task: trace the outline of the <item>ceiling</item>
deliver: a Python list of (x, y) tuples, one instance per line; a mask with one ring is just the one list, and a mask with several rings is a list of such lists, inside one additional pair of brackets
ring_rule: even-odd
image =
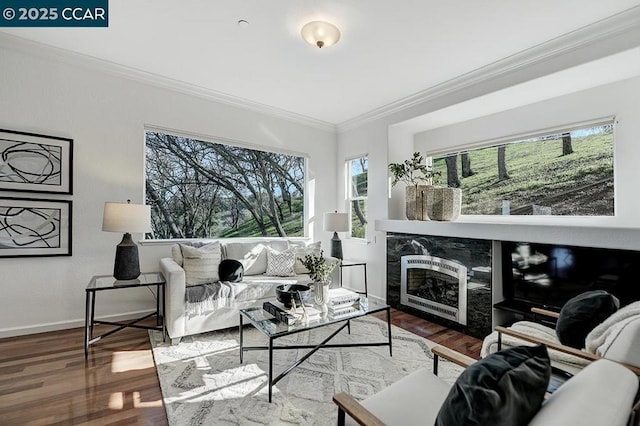
[[(109, 28), (2, 28), (2, 32), (121, 65), (234, 99), (255, 103), (332, 124), (340, 124), (374, 110), (638, 5), (640, 0), (547, 0), (525, 1), (503, 0), (401, 0), (336, 0), (324, 1), (296, 0), (109, 0)], [(300, 28), (310, 20), (326, 20), (338, 26), (343, 36), (336, 46), (320, 49), (306, 44), (300, 36)], [(242, 18), (250, 23), (245, 28), (236, 23)]]

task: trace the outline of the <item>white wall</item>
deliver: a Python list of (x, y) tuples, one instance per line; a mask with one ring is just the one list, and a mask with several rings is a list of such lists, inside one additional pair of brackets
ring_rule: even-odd
[[(634, 212), (638, 212), (638, 199), (633, 192), (634, 183), (640, 179), (640, 169), (634, 163), (640, 153), (637, 137), (640, 125), (640, 105), (637, 100), (640, 87), (636, 79), (564, 96), (527, 107), (517, 108), (498, 114), (460, 123), (463, 119), (449, 122), (458, 123), (430, 131), (422, 136), (414, 147), (414, 135), (424, 129), (416, 129), (416, 123), (429, 114), (501, 91), (535, 79), (625, 50), (605, 41), (598, 44), (586, 44), (578, 49), (569, 50), (554, 57), (547, 57), (534, 65), (505, 71), (498, 76), (471, 82), (462, 79), (464, 84), (452, 84), (450, 90), (434, 91), (433, 96), (424, 96), (424, 100), (391, 114), (338, 129), (338, 161), (339, 165), (347, 158), (362, 152), (369, 153), (369, 203), (368, 220), (372, 239), (369, 245), (345, 242), (345, 256), (367, 260), (370, 266), (370, 294), (386, 299), (386, 233), (374, 231), (375, 219), (404, 219), (404, 193), (402, 188), (394, 189), (390, 200), (388, 196), (388, 163), (406, 160), (416, 148), (425, 151), (442, 149), (448, 146), (489, 139), (498, 132), (504, 135), (523, 132), (525, 127), (534, 126), (533, 130), (560, 124), (576, 122), (608, 115), (616, 115), (620, 122), (616, 134), (616, 203), (618, 224), (622, 226), (637, 227), (633, 220)], [(340, 182), (344, 177), (342, 169), (338, 166), (338, 204), (344, 200), (344, 191)], [(629, 37), (630, 43), (637, 45), (637, 41)], [(560, 93), (566, 93), (566, 88), (558, 88)]]
[[(84, 66), (56, 59), (49, 55), (0, 47), (0, 128), (72, 138), (74, 142), (74, 194), (70, 196), (0, 192), (0, 196), (23, 196), (29, 198), (61, 198), (73, 200), (73, 257), (0, 259), (0, 337), (79, 326), (83, 323), (85, 288), (92, 274), (111, 274), (116, 245), (123, 236), (100, 231), (104, 201), (123, 201), (127, 199), (140, 203), (144, 201), (144, 126), (151, 125), (213, 137), (222, 137), (266, 148), (299, 152), (310, 156), (308, 179), (316, 194), (310, 204), (316, 209), (310, 213), (309, 235), (323, 241), (323, 246), (328, 247), (329, 236), (322, 231), (321, 213), (335, 208), (336, 166), (336, 137), (334, 132), (172, 91), (96, 71), (94, 66)], [(151, 309), (156, 304), (146, 288), (100, 293), (97, 298), (97, 316), (120, 316)], [(145, 246), (140, 247), (141, 269), (145, 271), (158, 270), (158, 258), (169, 255), (169, 246)]]

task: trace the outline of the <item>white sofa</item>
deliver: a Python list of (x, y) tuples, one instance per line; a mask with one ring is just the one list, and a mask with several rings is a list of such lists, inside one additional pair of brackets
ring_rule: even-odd
[[(306, 284), (312, 282), (307, 274), (299, 273), (294, 276), (265, 276), (267, 254), (264, 247), (270, 247), (278, 251), (282, 251), (294, 246), (301, 248), (308, 247), (309, 239), (261, 238), (237, 238), (235, 239), (220, 239), (223, 259), (235, 259), (244, 264), (244, 277), (241, 282), (228, 284), (233, 290), (233, 298), (220, 306), (214, 308), (194, 309), (193, 305), (188, 305), (186, 299), (187, 286), (185, 272), (181, 264), (180, 252), (177, 243), (172, 249), (172, 257), (160, 259), (160, 268), (166, 280), (165, 291), (165, 318), (168, 334), (174, 344), (185, 336), (232, 327), (239, 325), (239, 309), (255, 306), (261, 306), (264, 301), (275, 298), (275, 288), (282, 284)], [(195, 245), (216, 241), (214, 240), (199, 240), (181, 243)], [(296, 271), (300, 272), (301, 264), (296, 264)], [(332, 277), (335, 281), (337, 267)], [(305, 251), (299, 251), (300, 256)]]

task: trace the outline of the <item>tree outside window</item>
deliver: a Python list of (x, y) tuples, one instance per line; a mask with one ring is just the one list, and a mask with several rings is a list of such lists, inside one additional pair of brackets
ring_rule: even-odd
[(205, 142), (190, 138), (152, 131), (146, 131), (146, 203), (152, 206), (152, 239), (204, 238), (209, 237), (291, 236), (304, 236), (304, 209), (305, 161), (303, 157), (245, 148), (219, 143)]
[(499, 142), (492, 146), (469, 150), (450, 152), (433, 158), (434, 169), (448, 178), (444, 185), (462, 188), (462, 213), (473, 215), (553, 215), (576, 216), (614, 216), (614, 128), (612, 120), (527, 138)]
[(350, 215), (351, 231), (351, 237), (356, 238), (366, 238), (367, 210), (368, 170), (368, 156), (363, 156), (346, 161), (347, 166), (348, 210)]

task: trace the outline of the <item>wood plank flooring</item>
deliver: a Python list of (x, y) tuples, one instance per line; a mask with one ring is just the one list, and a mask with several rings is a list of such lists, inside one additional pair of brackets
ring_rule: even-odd
[[(167, 425), (160, 388), (152, 357), (150, 344), (146, 330), (134, 329), (125, 329), (91, 346), (89, 359), (85, 362), (83, 348), (83, 328), (9, 338), (0, 339), (0, 425)], [(433, 341), (470, 356), (478, 358), (481, 344), (479, 340), (393, 309), (392, 316), (393, 324)], [(110, 328), (97, 325), (95, 332), (99, 334)]]

